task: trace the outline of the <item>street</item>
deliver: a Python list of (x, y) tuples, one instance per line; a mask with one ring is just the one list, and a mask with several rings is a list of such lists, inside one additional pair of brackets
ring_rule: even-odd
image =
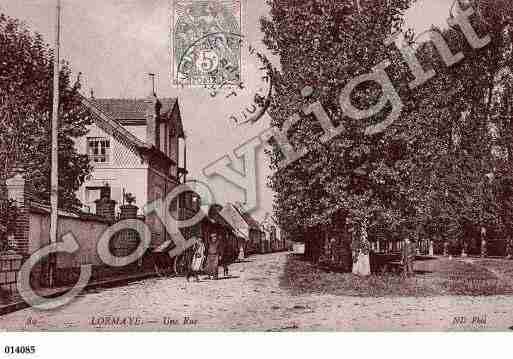
[(251, 256), (245, 262), (235, 264), (230, 267), (231, 278), (214, 281), (188, 282), (183, 278), (155, 278), (133, 283), (123, 287), (100, 290), (83, 294), (69, 305), (58, 310), (45, 312), (28, 309), (0, 317), (1, 330), (55, 331), (60, 330), (157, 331), (245, 331), (249, 330), (268, 331), (385, 330), (506, 330), (513, 325), (513, 297), (504, 296), (482, 297), (386, 297), (382, 298), (338, 296), (320, 293), (292, 296), (280, 284), (288, 253)]

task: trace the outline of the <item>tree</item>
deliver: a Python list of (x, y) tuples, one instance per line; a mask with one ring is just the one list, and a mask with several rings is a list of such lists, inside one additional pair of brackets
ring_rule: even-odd
[[(466, 57), (455, 65), (447, 66), (431, 44), (416, 43), (412, 30), (405, 32), (404, 42), (415, 48), (425, 70), (436, 69), (437, 76), (414, 91), (408, 89), (411, 73), (400, 53), (392, 54), (383, 43), (393, 32), (403, 28), (402, 15), (412, 1), (362, 1), (359, 13), (353, 1), (329, 1), (287, 2), (270, 0), (271, 19), (261, 20), (266, 44), (281, 59), (281, 69), (274, 71), (275, 90), (270, 110), (274, 128), (281, 128), (286, 119), (314, 100), (302, 96), (301, 92), (307, 84), (315, 89), (313, 98), (321, 102), (331, 120), (345, 126), (345, 132), (328, 143), (319, 142), (320, 125), (307, 115), (291, 131), (292, 144), (297, 148), (308, 148), (307, 155), (284, 168), (277, 166), (283, 155), (279, 147), (270, 152), (272, 170), (276, 171), (270, 180), (271, 187), (277, 192), (275, 208), (276, 214), (284, 228), (307, 229), (333, 222), (333, 213), (344, 212), (356, 226), (369, 221), (386, 227), (393, 232), (404, 226), (418, 230), (434, 222), (442, 225), (452, 241), (460, 243), (469, 224), (500, 227), (509, 214), (506, 203), (511, 198), (503, 195), (498, 201), (504, 182), (493, 180), (500, 173), (507, 173), (511, 168), (511, 127), (510, 74), (503, 69), (510, 66), (512, 48), (510, 18), (507, 11), (490, 12), (481, 6), (481, 12), (471, 20), (479, 36), (490, 35), (490, 44), (478, 50), (472, 48), (460, 28), (431, 29), (442, 36), (454, 53), (462, 51)], [(356, 76), (366, 73), (382, 59), (391, 61), (387, 73), (396, 87), (404, 106), (401, 116), (384, 132), (369, 136), (363, 135), (363, 128), (388, 116), (387, 111), (369, 120), (353, 121), (343, 114), (338, 103), (340, 93), (346, 83)], [(360, 108), (366, 108), (380, 100), (381, 90), (371, 83), (356, 90), (351, 101)], [(493, 135), (493, 127), (504, 130), (501, 138)], [(463, 10), (467, 5), (460, 1)]]
[[(470, 5), (479, 10), (473, 20), (473, 26), (480, 36), (489, 35), (489, 44), (478, 50), (470, 48), (461, 32), (454, 28), (439, 30), (453, 51), (463, 51), (465, 59), (450, 68), (444, 65), (431, 45), (424, 46), (425, 66), (437, 69), (437, 77), (424, 86), (419, 93), (422, 97), (418, 103), (422, 104), (414, 114), (431, 120), (431, 126), (436, 129), (437, 139), (421, 138), (416, 153), (435, 153), (434, 160), (428, 161), (424, 172), (420, 173), (418, 190), (425, 193), (423, 204), (426, 221), (444, 221), (452, 217), (451, 226), (456, 233), (466, 232), (465, 238), (469, 238), (468, 232), (479, 233), (482, 227), (500, 229), (508, 232), (511, 221), (511, 202), (509, 174), (512, 168), (511, 155), (511, 119), (510, 92), (512, 80), (511, 63), (512, 40), (511, 35), (511, 6), (509, 2), (493, 1), (459, 1), (463, 11)], [(440, 142), (439, 150), (433, 151), (432, 141)]]
[[(50, 153), (50, 118), (52, 109), (53, 77), (53, 51), (45, 44), (41, 35), (30, 32), (28, 28), (19, 21), (1, 14), (0, 21), (0, 179), (6, 177), (16, 167), (23, 166), (35, 198), (45, 202), (49, 201), (51, 160)], [(71, 69), (69, 63), (63, 63), (60, 73), (60, 98), (61, 106), (59, 116), (59, 202), (61, 207), (72, 209), (81, 205), (74, 194), (91, 170), (87, 156), (78, 154), (75, 149), (74, 139), (86, 135), (86, 125), (90, 124), (90, 117), (86, 109), (81, 106), (80, 97), (80, 81), (71, 82)]]
[[(407, 213), (411, 212), (413, 204), (405, 195), (411, 179), (406, 175), (410, 165), (407, 160), (408, 139), (396, 130), (386, 131), (374, 136), (365, 136), (363, 130), (368, 124), (382, 121), (388, 112), (376, 116), (368, 121), (351, 120), (343, 115), (338, 99), (341, 91), (352, 78), (367, 73), (382, 60), (389, 59), (393, 64), (386, 70), (393, 80), (401, 77), (399, 58), (390, 59), (384, 41), (403, 25), (402, 15), (412, 1), (406, 0), (360, 1), (359, 9), (352, 0), (290, 2), (269, 0), (271, 18), (261, 20), (265, 36), (264, 41), (268, 48), (281, 58), (281, 69), (273, 71), (275, 90), (270, 109), (273, 126), (280, 129), (287, 118), (297, 113), (306, 105), (316, 100), (321, 102), (332, 121), (345, 127), (346, 131), (331, 141), (324, 143), (319, 140), (321, 130), (319, 124), (310, 116), (302, 116), (302, 120), (291, 132), (292, 144), (297, 148), (306, 148), (308, 154), (283, 169), (277, 166), (283, 155), (277, 147), (270, 153), (272, 169), (276, 171), (270, 180), (270, 185), (277, 192), (275, 210), (281, 225), (292, 232), (299, 227), (305, 229), (329, 224), (334, 221), (334, 214), (344, 213), (359, 227), (378, 212), (389, 225), (397, 225)], [(353, 101), (359, 108), (368, 108), (380, 98), (382, 89), (371, 83), (363, 86), (353, 95)], [(304, 98), (301, 94), (306, 85), (315, 90), (311, 98)]]

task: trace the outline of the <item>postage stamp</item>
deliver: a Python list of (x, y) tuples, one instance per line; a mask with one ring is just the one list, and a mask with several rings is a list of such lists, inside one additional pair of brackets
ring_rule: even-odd
[(236, 83), (241, 80), (241, 37), (242, 23), (241, 19), (242, 9), (240, 0), (211, 0), (207, 1), (183, 0), (175, 0), (173, 4), (172, 37), (172, 73), (174, 86), (203, 87), (223, 84), (227, 81)]

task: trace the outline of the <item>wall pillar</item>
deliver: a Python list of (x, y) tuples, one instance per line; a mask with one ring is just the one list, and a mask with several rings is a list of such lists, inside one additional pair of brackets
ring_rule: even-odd
[(137, 219), (138, 207), (134, 205), (128, 204), (120, 206), (120, 220), (131, 219)]
[(96, 214), (105, 218), (111, 222), (115, 222), (116, 218), (115, 208), (117, 202), (111, 199), (111, 192), (110, 187), (107, 185), (101, 189), (101, 194), (100, 199), (95, 201), (96, 205)]
[(17, 215), (14, 232), (10, 238), (10, 244), (15, 250), (17, 252), (21, 254), (28, 254), (29, 249), (29, 245), (30, 203), (24, 173), (22, 169), (18, 169), (13, 176), (9, 178), (5, 181), (6, 185), (8, 199), (14, 201), (14, 204), (17, 208)]
[(18, 272), (21, 267), (23, 257), (18, 254), (6, 253), (4, 254), (0, 254), (0, 291), (4, 291), (11, 295), (17, 293), (17, 280)]

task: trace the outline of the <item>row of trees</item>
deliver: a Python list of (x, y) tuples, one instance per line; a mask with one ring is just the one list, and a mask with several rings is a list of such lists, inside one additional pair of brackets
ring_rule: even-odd
[[(18, 167), (23, 166), (35, 199), (45, 202), (49, 202), (51, 161), (50, 152), (50, 141), (53, 82), (53, 51), (44, 41), (41, 35), (32, 32), (18, 20), (0, 13), (0, 184)], [(81, 205), (74, 194), (91, 170), (88, 157), (77, 153), (74, 144), (74, 139), (86, 134), (86, 127), (90, 122), (90, 116), (80, 103), (80, 80), (72, 81), (72, 69), (68, 63), (63, 63), (60, 72), (60, 98), (61, 106), (59, 116), (59, 206), (73, 210)]]
[[(460, 240), (483, 226), (499, 232), (511, 239), (513, 180), (511, 176), (513, 135), (512, 108), (513, 74), (511, 70), (512, 35), (511, 28), (513, 5), (505, 1), (458, 1), (448, 16), (471, 6), (479, 10), (472, 20), (473, 26), (481, 37), (487, 34), (492, 38), (489, 45), (477, 51), (471, 48), (459, 27), (431, 29), (440, 33), (454, 53), (463, 52), (465, 58), (454, 66), (447, 67), (432, 44), (416, 37), (412, 30), (405, 31), (403, 42), (413, 45), (425, 70), (436, 69), (437, 76), (413, 91), (407, 87), (413, 76), (403, 58), (393, 46), (385, 46), (384, 42), (393, 32), (405, 29), (404, 12), (415, 3), (410, 0), (372, 0), (356, 2), (352, 0), (316, 0), (301, 2), (270, 0), (271, 16), (261, 21), (267, 47), (281, 58), (281, 68), (274, 71), (275, 90), (270, 111), (274, 126), (280, 128), (284, 121), (310, 101), (301, 98), (301, 89), (308, 85), (315, 89), (314, 97), (320, 101), (334, 122), (344, 124), (346, 132), (328, 143), (319, 143), (320, 126), (310, 118), (306, 117), (291, 132), (291, 142), (297, 147), (306, 147), (309, 154), (284, 169), (277, 168), (282, 155), (278, 147), (269, 152), (274, 173), (269, 182), (276, 193), (275, 210), (276, 216), (285, 230), (300, 237), (309, 236), (312, 228), (347, 225), (358, 226), (368, 222), (371, 230), (404, 235), (405, 229), (412, 234)], [(385, 132), (372, 136), (364, 136), (363, 129), (371, 123), (380, 122), (388, 115), (387, 111), (368, 120), (354, 121), (342, 114), (338, 101), (339, 95), (346, 83), (356, 76), (370, 72), (372, 67), (386, 58), (392, 63), (386, 70), (405, 104), (402, 114)], [(374, 104), (380, 99), (381, 91), (373, 82), (358, 87), (352, 99), (353, 103), (362, 109)], [(340, 222), (340, 216), (349, 220)]]

